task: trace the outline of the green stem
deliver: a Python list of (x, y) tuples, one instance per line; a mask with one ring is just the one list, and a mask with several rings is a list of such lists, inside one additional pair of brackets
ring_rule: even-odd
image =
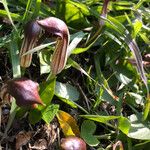
[(128, 150), (132, 150), (132, 143), (131, 139), (127, 137)]
[(140, 8), (144, 1), (145, 3), (145, 0), (144, 0), (140, 0), (134, 7), (134, 9), (135, 11)]
[(52, 80), (52, 79), (56, 78), (56, 75), (55, 75), (51, 73), (50, 73), (47, 78), (46, 81)]
[(101, 31), (102, 27), (100, 27), (97, 31), (89, 40), (86, 44), (87, 46), (88, 44), (88, 46), (94, 42), (96, 42), (99, 37), (102, 30)]
[(148, 116), (150, 108), (150, 98), (148, 96), (146, 99), (146, 102), (143, 116), (143, 120), (146, 120)]

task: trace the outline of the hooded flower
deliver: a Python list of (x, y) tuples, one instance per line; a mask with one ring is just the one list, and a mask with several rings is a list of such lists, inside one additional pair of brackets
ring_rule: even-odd
[(38, 83), (35, 82), (31, 80), (24, 78), (19, 78), (15, 79), (8, 81), (7, 82), (2, 88), (1, 93), (1, 98), (5, 100), (6, 98), (10, 98), (11, 96), (15, 98), (16, 100), (17, 105), (20, 106), (35, 106), (35, 104), (39, 104), (44, 105), (41, 99), (40, 98), (38, 91)]

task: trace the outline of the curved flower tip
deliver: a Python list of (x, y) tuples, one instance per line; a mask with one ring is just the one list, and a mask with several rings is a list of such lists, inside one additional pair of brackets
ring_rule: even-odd
[(47, 32), (53, 35), (57, 36), (57, 40), (56, 47), (54, 53), (52, 57), (51, 66), (51, 71), (53, 75), (55, 75), (61, 72), (64, 68), (66, 63), (67, 57), (67, 50), (69, 42), (70, 35), (69, 32), (67, 25), (61, 20), (57, 18), (53, 17), (50, 17), (42, 20), (38, 20), (37, 23)]
[(24, 30), (24, 38), (20, 52), (20, 63), (21, 67), (25, 67), (25, 68), (30, 66), (32, 58), (32, 54), (28, 54), (24, 56), (21, 55), (25, 54), (28, 51), (32, 49), (35, 45), (41, 30), (41, 28), (37, 23), (36, 21), (31, 21), (27, 23)]
[(71, 137), (63, 138), (61, 141), (61, 149), (64, 150), (86, 150), (87, 148), (86, 149), (86, 144), (81, 138), (73, 136), (69, 136)]
[(6, 94), (8, 94), (15, 98), (16, 100), (17, 105), (20, 106), (24, 106), (22, 107), (28, 106), (32, 106), (34, 109), (36, 106), (36, 104), (44, 105), (44, 104), (40, 98), (38, 91), (38, 85), (39, 87), (38, 83), (35, 82), (31, 80), (24, 78), (17, 78), (19, 79), (14, 79), (7, 82), (2, 90), (5, 92), (1, 92), (4, 94), (0, 96), (4, 99), (5, 99)]

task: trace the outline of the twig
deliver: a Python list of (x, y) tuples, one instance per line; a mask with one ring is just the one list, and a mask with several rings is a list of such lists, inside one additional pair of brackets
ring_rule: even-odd
[(78, 88), (80, 91), (80, 92), (82, 95), (86, 103), (88, 111), (90, 111), (89, 100), (84, 92), (79, 84), (77, 83)]

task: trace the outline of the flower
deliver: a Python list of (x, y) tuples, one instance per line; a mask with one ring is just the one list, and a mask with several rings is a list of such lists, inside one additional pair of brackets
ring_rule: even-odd
[(69, 137), (63, 138), (61, 141), (61, 149), (64, 150), (86, 150), (86, 144), (81, 138), (73, 136), (71, 136)]
[[(7, 98), (11, 96), (14, 97), (16, 100), (17, 105), (19, 106), (23, 106), (23, 107), (27, 106), (31, 106), (35, 107), (37, 103), (38, 104), (44, 105), (44, 104), (40, 98), (38, 91), (38, 87), (39, 87), (38, 83), (35, 82), (29, 79), (23, 78), (18, 78), (16, 79), (10, 80), (6, 82), (6, 84), (2, 87), (1, 94), (1, 98), (5, 100), (6, 98), (7, 96)], [(9, 94), (10, 96), (8, 96)]]
[(32, 54), (28, 54), (23, 56), (22, 55), (33, 48), (36, 44), (37, 40), (41, 30), (40, 26), (38, 25), (36, 21), (31, 21), (27, 23), (24, 30), (24, 34), (25, 34), (24, 38), (20, 52), (20, 66), (25, 68), (30, 66), (32, 59)]
[(53, 17), (48, 17), (48, 18), (41, 20), (32, 21), (27, 24), (25, 30), (25, 37), (21, 48), (20, 55), (20, 65), (23, 67), (29, 67), (31, 63), (32, 55), (33, 54), (29, 54), (22, 56), (22, 55), (34, 47), (35, 45), (41, 30), (42, 28), (45, 32), (45, 35), (49, 34), (52, 35), (56, 36), (56, 40), (57, 40), (56, 46), (54, 52), (52, 56), (51, 67), (51, 71), (53, 75), (55, 75), (59, 73), (64, 69), (67, 59), (67, 50), (69, 42), (70, 35), (69, 32), (67, 25), (61, 20), (57, 18)]
[(42, 20), (38, 20), (37, 22), (46, 32), (51, 34), (57, 36), (57, 41), (55, 50), (52, 57), (51, 66), (51, 73), (55, 75), (59, 73), (63, 70), (66, 63), (67, 57), (67, 50), (69, 42), (69, 31), (67, 25), (61, 20), (57, 18), (53, 17), (50, 17)]

